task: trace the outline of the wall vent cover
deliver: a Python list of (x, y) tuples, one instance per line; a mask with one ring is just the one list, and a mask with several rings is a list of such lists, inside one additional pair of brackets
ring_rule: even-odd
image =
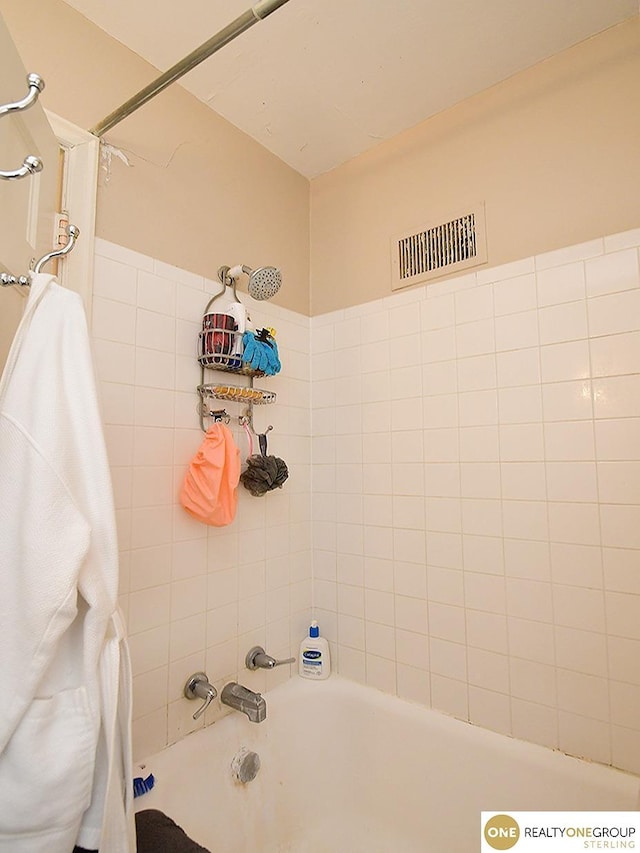
[(462, 212), (439, 219), (410, 233), (394, 237), (391, 241), (392, 275), (392, 289), (395, 290), (482, 264), (487, 263), (486, 233), (484, 203), (468, 207)]

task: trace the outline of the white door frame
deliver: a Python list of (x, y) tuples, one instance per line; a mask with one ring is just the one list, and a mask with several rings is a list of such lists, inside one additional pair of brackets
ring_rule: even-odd
[(62, 147), (66, 148), (66, 155), (63, 180), (63, 192), (64, 208), (69, 211), (70, 223), (80, 228), (80, 235), (72, 251), (59, 265), (58, 280), (66, 287), (80, 293), (83, 299), (89, 324), (91, 320), (91, 311), (94, 258), (95, 228), (99, 151), (100, 143), (97, 137), (52, 112), (45, 110), (49, 122)]

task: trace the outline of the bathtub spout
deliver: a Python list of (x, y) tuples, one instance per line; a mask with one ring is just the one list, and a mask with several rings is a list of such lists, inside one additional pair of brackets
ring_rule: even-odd
[(230, 682), (223, 688), (220, 698), (222, 703), (245, 714), (251, 722), (259, 723), (266, 719), (266, 702), (260, 693), (256, 693), (241, 685), (234, 682)]

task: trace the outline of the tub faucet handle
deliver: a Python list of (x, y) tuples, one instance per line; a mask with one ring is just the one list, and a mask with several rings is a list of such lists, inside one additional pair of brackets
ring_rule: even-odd
[(265, 653), (264, 647), (258, 646), (254, 646), (247, 654), (245, 660), (246, 667), (250, 670), (254, 670), (259, 668), (272, 669), (281, 665), (293, 663), (297, 660), (295, 657), (279, 660), (277, 660), (271, 656)]
[(204, 672), (196, 672), (187, 681), (184, 688), (184, 694), (186, 698), (191, 699), (199, 698), (204, 700), (203, 704), (197, 709), (193, 715), (194, 720), (198, 719), (206, 710), (211, 703), (217, 696), (217, 691), (215, 687), (209, 683), (207, 676)]

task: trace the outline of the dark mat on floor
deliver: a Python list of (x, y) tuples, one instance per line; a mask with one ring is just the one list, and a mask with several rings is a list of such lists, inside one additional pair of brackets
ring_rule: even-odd
[[(137, 853), (211, 853), (207, 849), (198, 844), (187, 836), (183, 829), (179, 826), (169, 817), (159, 810), (147, 809), (135, 814), (137, 846)], [(76, 846), (72, 853), (98, 853), (98, 851), (90, 850)]]
[(211, 852), (188, 837), (182, 828), (175, 823), (172, 819), (159, 810), (148, 809), (138, 812), (135, 816), (136, 821), (137, 853), (209, 853)]

